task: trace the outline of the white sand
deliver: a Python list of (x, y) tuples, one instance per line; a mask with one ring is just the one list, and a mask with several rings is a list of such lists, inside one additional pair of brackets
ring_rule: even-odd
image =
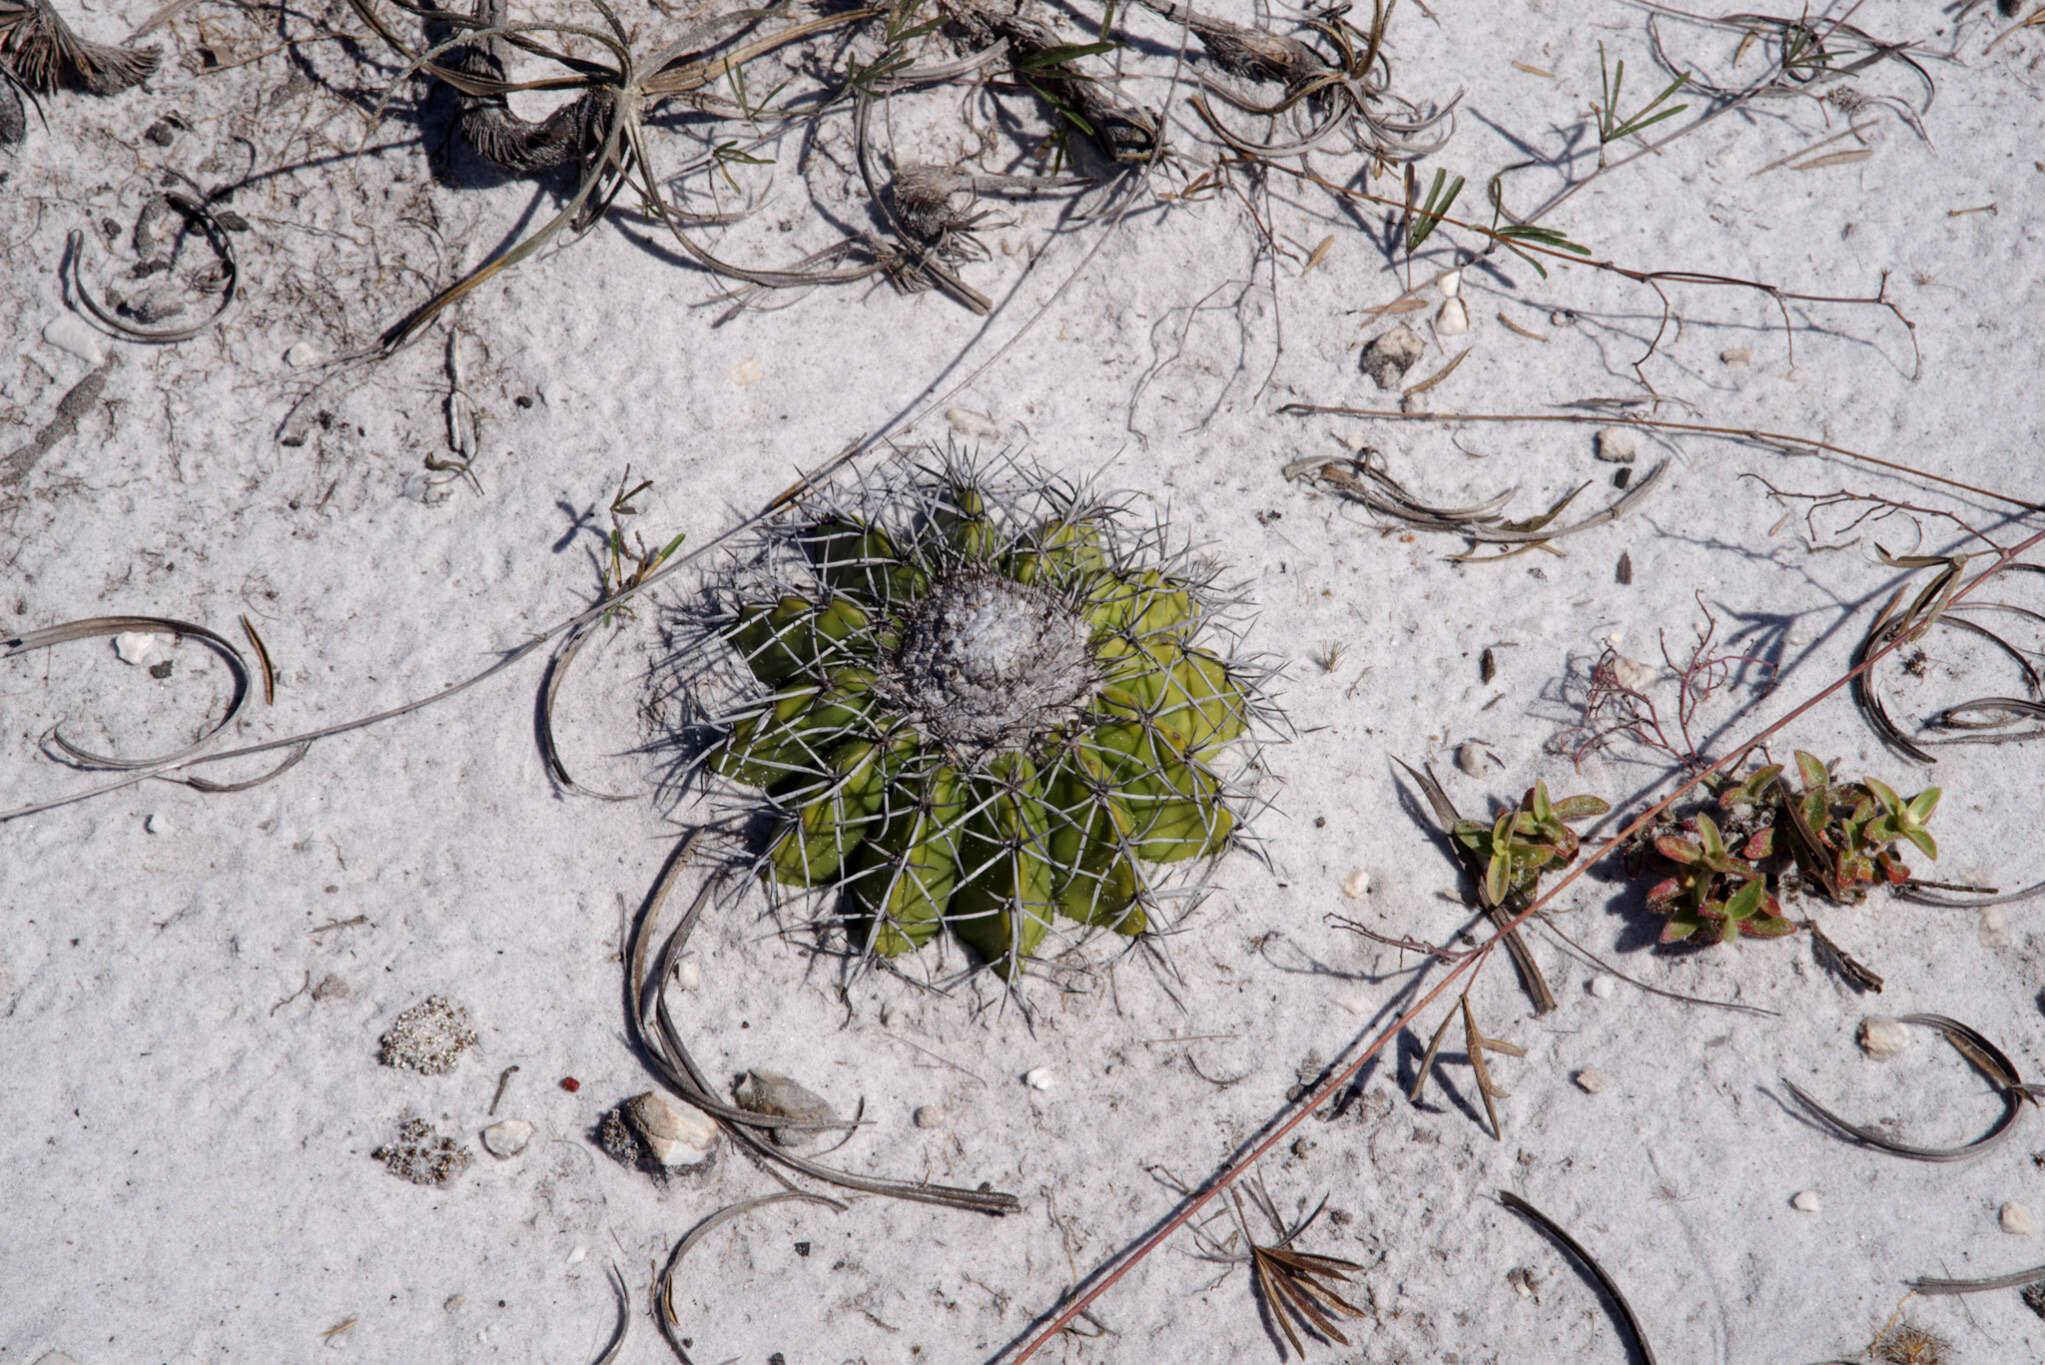
[[(1241, 577), (1297, 739), (1271, 751), (1276, 805), (1256, 822), (1269, 861), (1233, 856), (1159, 972), (1138, 958), (1036, 985), (1034, 1028), (984, 980), (942, 997), (882, 976), (851, 985), (751, 901), (697, 932), (698, 989), (670, 991), (677, 1021), (710, 1076), (786, 1071), (869, 1124), (831, 1159), (854, 1168), (1014, 1191), (1024, 1212), (1002, 1220), (860, 1198), (844, 1213), (782, 1205), (714, 1234), (687, 1262), (676, 1305), (698, 1361), (987, 1360), (1283, 1112), (1289, 1089), (1372, 1038), (1413, 999), (1415, 962), (1328, 924), (1330, 912), (1440, 943), (1465, 921), (1457, 873), (1391, 760), (1430, 761), (1466, 813), (1542, 779), (1635, 810), (1667, 771), (1634, 749), (1572, 766), (1549, 750), (1604, 639), (1640, 661), (1687, 650), (1703, 601), (1732, 645), (1783, 662), (1776, 692), (1727, 691), (1700, 716), (1713, 752), (1832, 682), (1903, 573), (1875, 555), (1983, 550), (1952, 518), (2010, 544), (2041, 527), (2006, 504), (1841, 460), (1644, 434), (1636, 470), (1670, 457), (1666, 480), (1629, 519), (1496, 566), (1450, 564), (1459, 539), (1402, 533), (1280, 471), (1370, 443), (1421, 497), (1468, 504), (1515, 484), (1523, 517), (1588, 479), (1582, 510), (1613, 495), (1589, 427), (1396, 424), (1279, 415), (1284, 402), (1387, 404), (1357, 368), (1367, 315), (1482, 240), (1444, 230), (1420, 267), (1386, 267), (1382, 210), (1346, 214), (1280, 176), (1250, 201), (1287, 253), (1273, 265), (1244, 200), (1230, 193), (1056, 230), (1058, 205), (1006, 206), (964, 278), (999, 304), (985, 321), (934, 293), (820, 290), (718, 325), (717, 289), (628, 219), (542, 253), (457, 309), (482, 494), (423, 461), (448, 455), (444, 332), (289, 409), (323, 371), (286, 360), (342, 354), (559, 205), (555, 185), (488, 175), (464, 154), (457, 186), (435, 181), (408, 116), (373, 129), (281, 55), (202, 77), (184, 63), (206, 41), (229, 63), (276, 44), (275, 18), (202, 5), (162, 31), (167, 65), (144, 90), (104, 101), (56, 94), (0, 184), (0, 463), (47, 422), (90, 365), (65, 347), (64, 234), (82, 225), (95, 289), (127, 266), (93, 224), (129, 225), (168, 167), (208, 185), (279, 167), (234, 196), (244, 297), (224, 325), (174, 347), (92, 338), (116, 357), (101, 396), (0, 503), (0, 628), (137, 612), (262, 633), (280, 674), (275, 706), (251, 705), (232, 740), (285, 736), (423, 696), (592, 601), (603, 509), (630, 464), (645, 539), (705, 541), (861, 434), (1020, 447), (1054, 469), (1136, 490)], [(779, 1187), (740, 1157), (663, 1191), (604, 1157), (590, 1135), (603, 1110), (652, 1083), (624, 1040), (620, 932), (695, 808), (557, 796), (531, 739), (537, 659), (439, 707), (321, 744), (283, 778), (236, 795), (152, 783), (0, 825), (0, 1362), (188, 1360), (589, 1360), (609, 1336), (613, 1263), (633, 1290), (629, 1361), (664, 1360), (645, 1287), (680, 1235), (717, 1207)], [(1562, 1007), (1536, 1020), (1503, 960), (1473, 990), (1479, 1022), (1527, 1053), (1492, 1059), (1505, 1140), (1487, 1136), (1458, 1030), (1420, 1106), (1403, 1095), (1440, 1005), (1376, 1063), (1342, 1114), (1311, 1119), (1257, 1169), (1285, 1213), (1328, 1205), (1299, 1248), (1362, 1262), (1345, 1360), (1480, 1363), (1622, 1358), (1613, 1320), (1578, 1271), (1493, 1196), (1510, 1188), (1565, 1224), (1615, 1274), (1665, 1363), (1849, 1358), (1900, 1310), (1980, 1365), (2040, 1360), (2045, 1326), (2014, 1293), (1904, 1302), (1913, 1275), (1993, 1275), (2045, 1261), (2040, 1241), (2002, 1230), (2005, 1203), (2039, 1205), (2045, 1138), (2033, 1113), (1986, 1158), (1933, 1166), (1852, 1148), (1790, 1113), (1779, 1077), (1919, 1143), (1965, 1142), (1995, 1118), (1996, 1096), (1930, 1031), (1885, 1063), (1855, 1046), (1863, 1014), (1955, 1014), (2037, 1076), (2045, 947), (2034, 902), (1983, 936), (1974, 913), (1889, 902), (1819, 912), (1825, 931), (1888, 982), (1860, 998), (1814, 962), (1808, 938), (1665, 956), (1634, 891), (1602, 867), (1557, 902), (1568, 934), (1653, 986), (1778, 1010), (1770, 1019), (1589, 986), (1595, 969), (1533, 935)], [(1744, 289), (1665, 284), (1674, 315), (1645, 371), (1672, 419), (1791, 432), (2027, 499), (2039, 483), (2045, 29), (1982, 50), (2007, 23), (1993, 8), (1868, 3), (1854, 23), (1947, 52), (1921, 140), (1886, 105), (1861, 109), (1867, 158), (1754, 173), (1849, 126), (1808, 97), (1758, 102), (1591, 186), (1547, 221), (1620, 265), (1760, 278), (1809, 295), (1889, 294), (1916, 330), (1876, 307), (1788, 303)], [(1470, 178), (1458, 210), (1481, 219), (1491, 171), (1556, 149), (1597, 97), (1597, 43), (1628, 59), (1627, 105), (1658, 89), (1637, 5), (1437, 1), (1398, 9), (1392, 60), (1404, 94), (1466, 100), (1440, 165)], [(1644, 395), (1632, 369), (1661, 320), (1652, 289), (1580, 267), (1536, 275), (1504, 255), (1461, 276), (1470, 331), (1432, 341), (1408, 383), (1471, 351), (1425, 406), (1498, 413)], [(191, 640), (130, 665), (101, 639), (0, 663), (0, 807), (42, 801), (101, 782), (37, 752), (53, 723), (84, 748), (161, 752), (219, 710), (225, 673)], [(1939, 783), (1937, 877), (2014, 887), (2043, 878), (2036, 746), (1946, 748), (1929, 777), (1882, 749), (1842, 693), (1782, 738), (1910, 792)], [(1042, 1360), (1275, 1359), (1248, 1284), (1181, 1232), (1094, 1305), (1110, 1336), (1059, 1343)], [(643, 718), (657, 610), (586, 649), (558, 712), (565, 761), (594, 788), (647, 791), (661, 775)], [(840, 119), (803, 178), (792, 138), (766, 208), (717, 242), (735, 260), (786, 261), (829, 240), (820, 215), (861, 201)], [(445, 1076), (379, 1066), (377, 1039), (400, 1011), (438, 993), (469, 1008), (481, 1043)], [(1938, 631), (1923, 680), (1885, 674), (1899, 719), (2022, 684), (1968, 637)], [(402, 1183), (370, 1157), (411, 1113), (471, 1147), (475, 1164), (445, 1188)], [(1745, 472), (1797, 491), (1868, 491), (1925, 510), (1841, 530), (1859, 508), (1823, 513), (1819, 550)], [(1767, 60), (1726, 34), (1665, 24), (1670, 51), (1737, 85)], [(502, 1069), (517, 1066), (495, 1115), (537, 1125), (529, 1148), (500, 1161), (478, 1143)], [(340, 90), (380, 80), (328, 43), (303, 56)], [(1890, 62), (1856, 79), (1861, 94), (1922, 101), (1916, 78)], [(65, 13), (103, 39), (141, 20), (136, 6)], [(931, 114), (916, 156), (954, 157), (965, 135)], [(1508, 190), (1523, 209), (1557, 183), (1536, 169)], [(190, 127), (163, 149), (141, 134), (169, 111)], [(1474, 739), (1497, 761), (1467, 777), (1453, 754)], [(338, 7), (284, 35), (360, 22)]]

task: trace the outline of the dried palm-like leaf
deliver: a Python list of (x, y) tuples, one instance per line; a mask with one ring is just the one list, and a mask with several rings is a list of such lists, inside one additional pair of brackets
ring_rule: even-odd
[(1505, 1206), (1529, 1220), (1560, 1244), (1592, 1277), (1616, 1309), (1619, 1321), (1632, 1340), (1644, 1365), (1656, 1365), (1656, 1358), (1637, 1317), (1613, 1280), (1588, 1251), (1557, 1223), (1525, 1200), (1509, 1191), (1500, 1190), (1498, 1196)]
[(65, 85), (108, 96), (140, 83), (154, 71), (159, 61), (158, 49), (94, 43), (75, 34), (46, 0), (0, 0), (0, 58), (26, 89), (44, 93)]

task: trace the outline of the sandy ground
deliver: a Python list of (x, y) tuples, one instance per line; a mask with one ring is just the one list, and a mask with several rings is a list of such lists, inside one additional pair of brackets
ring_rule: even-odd
[[(1272, 804), (1158, 964), (1094, 942), (1017, 1006), (992, 983), (846, 976), (756, 890), (703, 923), (670, 1007), (706, 1072), (786, 1071), (868, 1124), (831, 1158), (853, 1168), (1013, 1191), (1023, 1211), (1000, 1220), (877, 1199), (769, 1208), (713, 1233), (686, 1261), (675, 1299), (692, 1360), (991, 1360), (1286, 1111), (1289, 1094), (1372, 1039), (1441, 974), (1328, 921), (1453, 944), (1469, 891), (1393, 759), (1431, 763), (1466, 813), (1546, 782), (1633, 810), (1671, 784), (1668, 757), (1620, 742), (1572, 767), (1566, 741), (1597, 654), (1683, 659), (1708, 610), (1726, 648), (1778, 664), (1771, 691), (1751, 669), (1700, 708), (1698, 741), (1713, 757), (1834, 680), (1906, 571), (1877, 555), (1974, 553), (2036, 533), (2039, 485), (2045, 29), (2015, 34), (1994, 5), (1862, 4), (1852, 22), (1911, 48), (1938, 93), (1895, 60), (1731, 113), (1592, 183), (1544, 222), (1621, 267), (1737, 277), (1851, 301), (1883, 286), (1898, 311), (1679, 280), (1653, 286), (1575, 265), (1541, 276), (1502, 251), (1460, 275), (1468, 332), (1437, 334), (1438, 276), (1484, 244), (1446, 227), (1409, 260), (1386, 213), (1276, 175), (1184, 195), (1216, 153), (1176, 90), (1172, 128), (1185, 157), (1121, 201), (1002, 203), (961, 275), (994, 311), (871, 283), (783, 296), (727, 319), (719, 285), (623, 212), (486, 285), (411, 347), (378, 364), (334, 365), (431, 292), (559, 210), (569, 183), (499, 175), (449, 140), (448, 108), (411, 83), (374, 127), (362, 115), (397, 67), (368, 44), (279, 42), (361, 25), (353, 14), (199, 4), (154, 33), (165, 62), (142, 90), (47, 96), (0, 184), (0, 629), (135, 612), (262, 634), (278, 680), (215, 745), (287, 736), (425, 696), (595, 601), (607, 507), (623, 476), (648, 480), (627, 530), (699, 547), (861, 437), (1023, 451), (1052, 470), (1130, 490), (1241, 580), (1292, 736), (1268, 751)], [(532, 741), (537, 658), (439, 706), (321, 743), (278, 780), (227, 795), (150, 782), (0, 824), (0, 1360), (594, 1360), (617, 1320), (609, 1266), (631, 1290), (626, 1362), (664, 1359), (645, 1294), (679, 1236), (721, 1206), (780, 1188), (741, 1156), (661, 1188), (598, 1149), (600, 1116), (653, 1081), (626, 1041), (623, 928), (701, 804), (661, 793), (664, 606), (651, 601), (584, 651), (557, 710), (565, 761), (590, 786), (647, 795), (613, 804), (558, 793)], [(1914, 1321), (1975, 1365), (2045, 1360), (2045, 1325), (2015, 1293), (1911, 1298), (1910, 1277), (1996, 1275), (2045, 1261), (2009, 1203), (2045, 1214), (2045, 1136), (2030, 1110), (1988, 1155), (1929, 1165), (1847, 1145), (1794, 1110), (1781, 1078), (1921, 1144), (1964, 1143), (1995, 1120), (1998, 1096), (1929, 1030), (1887, 1062), (1855, 1046), (1862, 1017), (1932, 1011), (1962, 1018), (2037, 1076), (2045, 947), (2034, 902), (1985, 913), (1891, 901), (1818, 911), (1825, 932), (1887, 983), (1861, 995), (1817, 962), (1808, 936), (1676, 954), (1610, 863), (1553, 906), (1569, 937), (1649, 986), (1774, 1011), (1735, 1013), (1641, 992), (1533, 933), (1560, 1008), (1535, 1017), (1505, 961), (1487, 965), (1470, 997), (1481, 1025), (1526, 1053), (1492, 1058), (1503, 1140), (1488, 1133), (1458, 1029), (1420, 1103), (1405, 1098), (1442, 1001), (1257, 1167), (1284, 1215), (1327, 1208), (1297, 1246), (1360, 1263), (1341, 1361), (1492, 1363), (1624, 1357), (1610, 1309), (1570, 1260), (1496, 1199), (1510, 1189), (1564, 1224), (1614, 1275), (1665, 1363), (1857, 1360), (1886, 1324)], [(1659, 89), (1640, 5), (1440, 0), (1395, 14), (1394, 86), (1413, 100), (1463, 95), (1451, 142), (1420, 164), (1469, 178), (1459, 211), (1484, 222), (1488, 175), (1590, 141), (1599, 47), (1628, 58), (1627, 108)], [(1454, 413), (1585, 413), (1622, 399), (1632, 414), (1821, 439), (1992, 495), (1841, 457), (1645, 432), (1635, 469), (1668, 459), (1665, 478), (1624, 520), (1499, 564), (1452, 563), (1462, 539), (1392, 526), (1284, 468), (1370, 446), (1423, 499), (1466, 505), (1513, 486), (1520, 517), (1589, 481), (1576, 513), (1616, 496), (1589, 426), (1376, 421), (1284, 413), (1286, 403), (1391, 407), (1358, 360), (1410, 286), (1427, 348), (1406, 383), (1463, 362), (1413, 405)], [(159, 753), (210, 725), (229, 688), (199, 642), (163, 640), (133, 664), (96, 638), (0, 663), (0, 806), (14, 810), (104, 783), (42, 752), (52, 725), (85, 749)], [(1940, 785), (1938, 878), (2013, 888), (2041, 879), (2035, 745), (1941, 747), (1928, 771), (1884, 749), (1842, 692), (1778, 739), (1910, 791)], [(1203, 1260), (1235, 1227), (1204, 1214), (1113, 1287), (1045, 1360), (1263, 1360), (1282, 1353), (1243, 1267)], [(141, 346), (89, 321), (60, 265), (74, 227), (94, 292), (131, 291), (132, 223), (161, 186), (244, 181), (232, 195), (240, 300), (191, 341)], [(727, 258), (783, 263), (824, 245), (865, 203), (843, 118), (728, 167), (756, 212), (707, 236)], [(2021, 692), (2019, 672), (1979, 638), (1943, 628), (1884, 686), (1905, 728), (1957, 699)], [(438, 994), (468, 1010), (478, 1043), (441, 1075), (380, 1065), (378, 1040), (403, 1010)], [(960, 92), (902, 107), (895, 154), (942, 162), (982, 149)], [(474, 1157), (448, 1184), (407, 1184), (372, 1157), (415, 1115)], [(1729, 31), (1661, 20), (1671, 55), (1737, 87), (1770, 59)], [(478, 431), (470, 481), (448, 469), (449, 328)], [(107, 4), (65, 11), (89, 37), (118, 39), (146, 16)], [(478, 1131), (506, 1117), (536, 1126), (521, 1155), (488, 1155)], [(104, 363), (102, 385), (29, 460), (65, 395)], [(1750, 473), (1788, 492), (1865, 494), (1903, 505), (1780, 503)], [(1562, 183), (1539, 167), (1508, 183), (1521, 209)], [(1131, 19), (1169, 74), (1172, 26)], [(2031, 574), (1988, 596), (2045, 608)], [(657, 590), (685, 602), (714, 555)], [(1998, 617), (2036, 664), (2035, 621)], [(626, 17), (655, 38), (681, 23), (648, 9)]]

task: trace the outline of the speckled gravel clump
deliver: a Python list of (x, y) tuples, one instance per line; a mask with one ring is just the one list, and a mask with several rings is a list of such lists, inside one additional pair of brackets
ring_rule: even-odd
[(477, 1044), (468, 1009), (437, 994), (400, 1013), (392, 1025), (380, 1038), (382, 1064), (430, 1075), (445, 1074), (454, 1068), (463, 1052)]

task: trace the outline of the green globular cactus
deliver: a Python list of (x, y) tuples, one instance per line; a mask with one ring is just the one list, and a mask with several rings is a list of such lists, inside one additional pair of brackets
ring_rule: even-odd
[(765, 793), (775, 821), (759, 868), (777, 885), (839, 893), (854, 948), (889, 959), (927, 945), (945, 928), (1012, 979), (1060, 918), (1134, 937), (1157, 927), (1164, 865), (1215, 857), (1237, 839), (1250, 794), (1239, 781), (1253, 737), (1273, 716), (1252, 668), (1231, 656), (1226, 602), (1197, 567), (1165, 555), (1162, 527), (1135, 528), (1123, 507), (1083, 496), (1015, 463), (995, 471), (942, 459), (871, 479), (844, 499), (798, 507), (790, 524), (771, 534), (751, 581), (729, 591), (712, 628), (749, 674), (746, 700), (723, 718), (703, 760), (709, 771)]

